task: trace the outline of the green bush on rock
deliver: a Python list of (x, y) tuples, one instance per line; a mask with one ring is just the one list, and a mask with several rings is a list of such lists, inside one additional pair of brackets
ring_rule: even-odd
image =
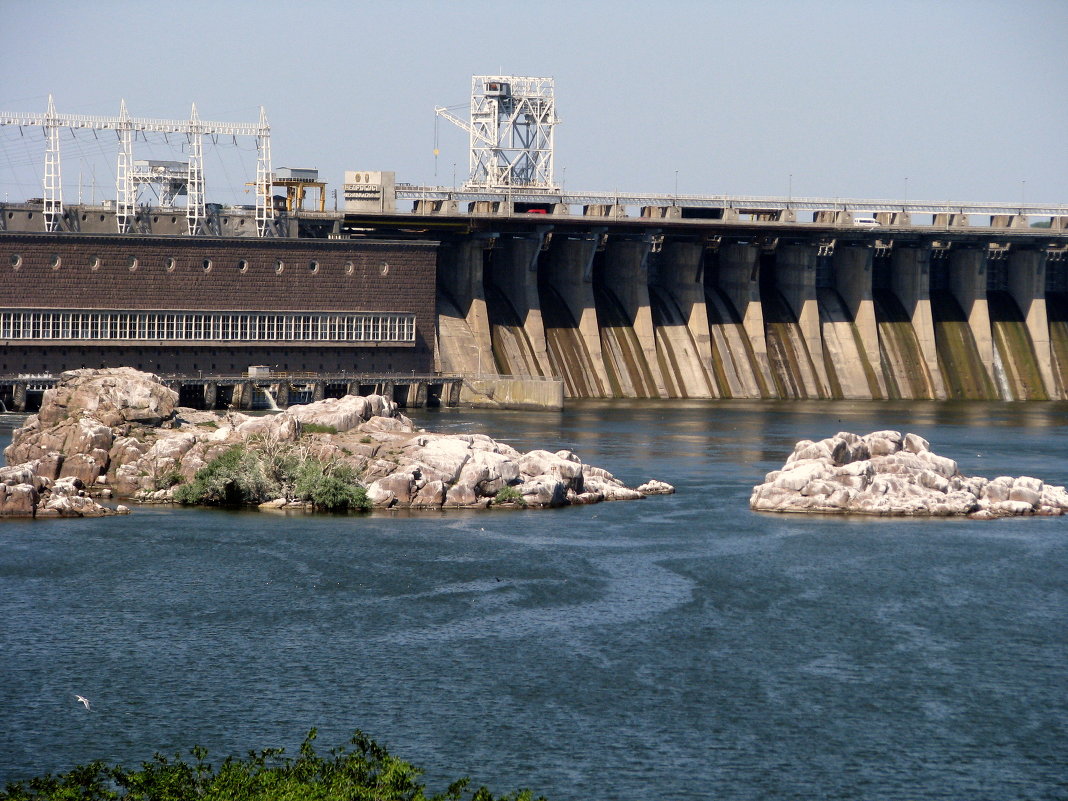
[(317, 733), (313, 728), (299, 749), (297, 759), (284, 757), (282, 748), (251, 752), (245, 760), (228, 757), (216, 768), (206, 761), (207, 751), (199, 746), (189, 751), (194, 761), (186, 761), (180, 753), (170, 758), (157, 753), (152, 762), (144, 762), (139, 769), (128, 769), (95, 761), (57, 776), (50, 774), (23, 782), (9, 784), (0, 794), (0, 801), (182, 801), (189, 798), (204, 801), (336, 801), (344, 799), (371, 799), (385, 801), (546, 801), (525, 790), (497, 797), (484, 787), (468, 792), (469, 779), (455, 781), (443, 792), (429, 797), (419, 780), (422, 770), (394, 756), (362, 732), (356, 731), (349, 743), (355, 748), (332, 749), (330, 758), (318, 755), (312, 745)]
[(332, 512), (343, 512), (352, 510), (365, 511), (371, 509), (371, 503), (367, 496), (365, 488), (358, 485), (358, 478), (354, 470), (346, 464), (338, 463), (326, 467), (316, 460), (307, 460), (300, 468), (294, 490), (297, 498), (311, 503), (316, 510)]
[(269, 498), (277, 487), (265, 474), (261, 458), (254, 452), (248, 451), (240, 446), (235, 446), (214, 459), (196, 473), (192, 482), (180, 486), (174, 492), (174, 499), (178, 502), (187, 505), (241, 506), (261, 503)]
[(515, 487), (509, 486), (505, 486), (498, 491), (494, 498), (494, 504), (502, 504), (513, 503), (520, 506), (525, 506), (526, 502), (522, 494)]
[(288, 445), (284, 447), (272, 446), (250, 451), (238, 445), (217, 457), (196, 473), (193, 480), (176, 488), (173, 495), (175, 501), (184, 505), (206, 505), (232, 507), (256, 505), (275, 498), (304, 501), (311, 504), (315, 510), (333, 512), (364, 511), (372, 508), (365, 489), (360, 485), (357, 473), (349, 466), (340, 462), (324, 464), (300, 449)]

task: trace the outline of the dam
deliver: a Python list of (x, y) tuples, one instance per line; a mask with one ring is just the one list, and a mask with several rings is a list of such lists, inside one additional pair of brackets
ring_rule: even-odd
[[(123, 110), (118, 118), (62, 117), (50, 102), (46, 115), (0, 114), (0, 124), (43, 125), (47, 142), (45, 197), (0, 205), (0, 377), (41, 376), (72, 368), (129, 365), (194, 383), (191, 377), (243, 375), (253, 365), (268, 365), (280, 373), (437, 376), (481, 382), (490, 394), (496, 382), (557, 383), (564, 398), (933, 399), (1066, 400), (1068, 391), (1068, 204), (976, 203), (565, 192), (552, 178), (552, 126), (556, 123), (551, 79), (474, 76), (470, 123), (437, 111), (471, 132), (471, 175), (461, 188), (399, 184), (391, 172), (346, 172), (343, 210), (327, 211), (315, 170), (271, 170), (266, 113), (252, 126), (191, 121), (137, 120)], [(120, 167), (132, 165), (133, 132), (169, 131), (194, 138), (213, 131), (257, 137), (259, 155), (255, 206), (205, 204), (202, 165), (172, 163), (121, 173), (116, 202), (64, 205), (59, 181), (47, 181), (49, 163), (58, 174), (58, 126), (118, 130)], [(187, 206), (140, 204), (135, 179), (167, 181), (169, 202), (186, 193)], [(319, 209), (303, 208), (307, 188), (320, 190)], [(433, 393), (456, 397), (438, 381)], [(274, 186), (286, 186), (287, 197), (271, 196)]]
[(282, 239), (54, 233), (0, 231), (0, 376), (124, 364), (167, 374), (230, 373), (263, 363), (284, 371), (399, 373), (559, 379), (567, 398), (959, 399), (1068, 400), (1068, 237), (1063, 218), (1053, 217), (1049, 228), (1024, 227), (1007, 218), (982, 227), (948, 219), (912, 226), (887, 218), (874, 225), (823, 219), (804, 222), (673, 217), (645, 206), (642, 216), (622, 217), (609, 208), (568, 215), (525, 211), (336, 216), (334, 228), (362, 230), (336, 239)]
[(849, 399), (1065, 399), (1068, 374), (1068, 272), (1066, 231), (1023, 227), (976, 228), (938, 219), (926, 226), (904, 225), (885, 219), (872, 226), (837, 222), (718, 221), (657, 218), (648, 208), (644, 217), (577, 222), (548, 217), (538, 223), (481, 220), (480, 231), (442, 242), (438, 270), (439, 360), (444, 370), (462, 372), (493, 370), (515, 375), (560, 376), (567, 397)]

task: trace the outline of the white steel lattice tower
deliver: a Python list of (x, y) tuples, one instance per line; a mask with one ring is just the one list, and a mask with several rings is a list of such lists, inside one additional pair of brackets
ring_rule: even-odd
[(120, 145), (117, 162), (116, 179), (117, 194), (116, 213), (117, 228), (119, 233), (127, 233), (130, 229), (130, 218), (134, 211), (135, 197), (135, 186), (132, 173), (133, 167), (133, 125), (123, 98), (120, 104), (120, 112), (117, 130)]
[(62, 185), (59, 137), (60, 120), (56, 112), (53, 96), (49, 95), (47, 112), (44, 118), (43, 125), (47, 141), (43, 183), (43, 207), (46, 231), (52, 232), (58, 230), (63, 214)]
[(270, 223), (273, 219), (272, 179), (273, 180), (270, 143), (270, 130), (265, 111), (261, 105), (257, 137), (257, 195), (256, 220), (258, 236), (263, 237), (268, 236), (271, 231)]
[(543, 77), (493, 76), (473, 76), (470, 109), (470, 123), (460, 120), (441, 107), (436, 108), (436, 112), (468, 132), (470, 137), (469, 178), (465, 186), (471, 189), (512, 190), (558, 190), (553, 176), (554, 144), (554, 127), (559, 121), (555, 115), (554, 79)]
[(188, 169), (187, 196), (187, 230), (190, 235), (203, 234), (203, 225), (206, 214), (204, 191), (203, 152), (203, 128), (193, 103), (187, 136), (190, 145)]

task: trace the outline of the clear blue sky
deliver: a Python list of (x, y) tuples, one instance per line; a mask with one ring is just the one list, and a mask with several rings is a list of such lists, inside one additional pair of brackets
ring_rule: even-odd
[[(62, 113), (114, 115), (124, 97), (133, 116), (185, 119), (194, 101), (203, 119), (255, 122), (261, 104), (270, 116), (274, 166), (313, 166), (336, 189), (346, 169), (395, 170), (400, 182), (452, 184), (453, 163), (462, 182), (467, 166), (467, 136), (443, 121), (435, 175), (433, 107), (467, 103), (473, 73), (554, 76), (558, 115), (556, 169), (568, 189), (673, 192), (696, 193), (895, 198), (939, 200), (1068, 202), (1068, 3), (1064, 0), (930, 0), (926, 2), (680, 1), (397, 2), (273, 2), (0, 0), (0, 111), (43, 111), (50, 92)], [(41, 132), (2, 128), (0, 132), (0, 196), (14, 200), (40, 194)], [(114, 141), (67, 133), (63, 141), (65, 200), (76, 199), (79, 172), (85, 185), (95, 173), (99, 197), (114, 197)], [(228, 202), (254, 174), (255, 154), (230, 147), (229, 154), (207, 158), (209, 198)], [(155, 150), (139, 147), (138, 157), (169, 157)]]

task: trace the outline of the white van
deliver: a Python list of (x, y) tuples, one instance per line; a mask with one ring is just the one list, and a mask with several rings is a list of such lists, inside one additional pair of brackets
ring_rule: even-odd
[(860, 217), (856, 217), (852, 220), (854, 225), (863, 226), (875, 226), (879, 225), (878, 220), (873, 217), (867, 216)]

